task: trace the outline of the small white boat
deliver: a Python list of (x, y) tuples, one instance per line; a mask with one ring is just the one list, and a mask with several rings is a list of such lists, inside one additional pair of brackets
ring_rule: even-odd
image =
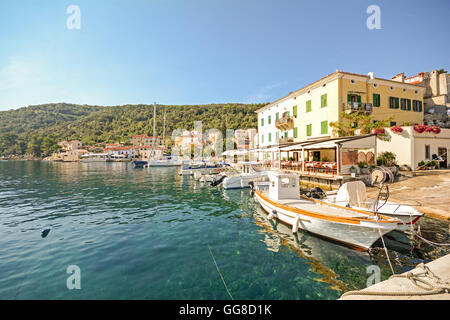
[(181, 165), (181, 167), (178, 171), (179, 175), (193, 175), (197, 172), (201, 174), (212, 174), (219, 173), (225, 166), (222, 164), (209, 164), (203, 161), (201, 162), (197, 162), (183, 161)]
[(80, 161), (84, 163), (97, 162), (105, 162), (109, 161), (110, 157), (109, 154), (105, 153), (90, 153), (82, 155)]
[(182, 161), (177, 159), (165, 158), (167, 159), (148, 160), (148, 162), (147, 166), (150, 167), (177, 167), (181, 165), (182, 163)]
[[(327, 193), (320, 195), (320, 191), (316, 194), (318, 199), (311, 199), (317, 203), (329, 204), (338, 207), (352, 208), (358, 210), (371, 213), (374, 212), (375, 200), (367, 198), (365, 184), (361, 181), (351, 181), (343, 184), (339, 189), (335, 195)], [(378, 205), (375, 211), (381, 214), (395, 218), (400, 221), (397, 229), (402, 230), (410, 229), (410, 225), (415, 223), (424, 215), (416, 209), (410, 206), (387, 201), (379, 201)]]
[(246, 163), (239, 163), (242, 167), (242, 172), (233, 175), (229, 175), (223, 180), (222, 185), (224, 189), (234, 189), (249, 188), (251, 187), (251, 183), (255, 183), (259, 182), (268, 181), (267, 171), (256, 171), (253, 167), (251, 161)]
[(300, 197), (299, 180), (299, 176), (292, 174), (287, 174), (276, 172), (268, 172), (269, 182), (256, 184), (255, 197), (265, 211), (269, 214), (268, 219), (276, 218), (292, 227), (292, 232), (295, 233), (300, 229), (316, 234), (325, 238), (343, 243), (355, 249), (366, 250), (383, 235), (397, 228), (399, 220), (379, 214), (374, 215), (366, 211), (358, 210), (353, 208), (337, 207), (319, 203), (305, 197)]

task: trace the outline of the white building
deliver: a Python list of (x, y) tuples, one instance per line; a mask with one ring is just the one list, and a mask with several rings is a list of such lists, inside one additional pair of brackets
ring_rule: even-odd
[(417, 133), (412, 126), (402, 127), (403, 132), (399, 133), (394, 132), (390, 129), (386, 129), (386, 131), (390, 137), (390, 141), (383, 141), (378, 138), (377, 149), (377, 154), (388, 151), (394, 153), (396, 156), (397, 165), (407, 165), (413, 170), (417, 170), (421, 161), (428, 162), (440, 156), (441, 156), (443, 160), (438, 162), (440, 168), (446, 168), (449, 166), (448, 161), (448, 152), (450, 149), (450, 129), (441, 129), (440, 133), (428, 132)]

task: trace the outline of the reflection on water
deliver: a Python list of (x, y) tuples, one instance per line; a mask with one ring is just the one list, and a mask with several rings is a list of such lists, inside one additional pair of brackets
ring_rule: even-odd
[[(389, 270), (381, 243), (376, 243), (374, 249), (366, 253), (358, 252), (303, 232), (293, 236), (289, 227), (267, 221), (264, 214), (252, 198), (249, 190), (225, 190), (202, 184), (189, 177), (177, 175), (177, 168), (156, 168), (134, 169), (132, 163), (57, 163), (29, 162), (0, 162), (0, 229), (1, 238), (0, 255), (0, 299), (229, 299), (209, 252), (210, 246), (231, 293), (235, 299), (335, 299), (344, 291), (364, 287), (367, 279), (366, 268), (372, 264), (380, 265), (383, 279), (389, 277)], [(397, 272), (446, 253), (419, 241), (413, 242), (403, 233), (391, 233), (386, 241)], [(423, 235), (440, 242), (448, 242), (448, 224), (425, 218), (421, 224)], [(66, 289), (67, 265), (79, 265), (82, 275), (81, 290)], [(46, 238), (41, 237), (42, 228), (52, 229)]]

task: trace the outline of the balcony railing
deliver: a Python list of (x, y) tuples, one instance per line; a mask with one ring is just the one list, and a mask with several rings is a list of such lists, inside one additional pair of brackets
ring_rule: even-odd
[(345, 111), (348, 113), (356, 112), (371, 113), (372, 111), (372, 104), (370, 103), (352, 102), (348, 102), (348, 103), (345, 107)]
[(282, 137), (278, 139), (278, 143), (281, 144), (287, 143), (294, 142), (294, 138), (292, 137)]
[(292, 116), (290, 117), (284, 117), (276, 120), (275, 125), (277, 129), (284, 131), (292, 129), (294, 126), (294, 117)]

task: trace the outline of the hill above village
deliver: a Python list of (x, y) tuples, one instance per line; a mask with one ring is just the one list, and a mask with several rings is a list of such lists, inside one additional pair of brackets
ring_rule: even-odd
[[(0, 155), (21, 155), (46, 156), (58, 149), (57, 141), (79, 139), (84, 144), (97, 144), (119, 142), (126, 142), (134, 135), (140, 134), (153, 135), (153, 105), (92, 106), (58, 103), (32, 106), (0, 112)], [(166, 112), (166, 136), (170, 136), (173, 130), (178, 129), (194, 130), (194, 121), (202, 121), (203, 130), (214, 128), (221, 130), (225, 136), (225, 129), (244, 129), (257, 127), (257, 118), (254, 111), (266, 104), (248, 104), (229, 103), (225, 104), (191, 105), (157, 105), (156, 122), (156, 129), (157, 135), (163, 135), (163, 124), (164, 112)]]

